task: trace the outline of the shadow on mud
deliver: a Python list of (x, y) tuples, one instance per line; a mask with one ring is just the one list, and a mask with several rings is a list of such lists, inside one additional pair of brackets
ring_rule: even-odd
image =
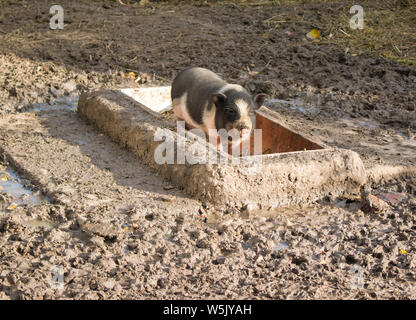
[(91, 160), (91, 164), (101, 169), (110, 172), (118, 185), (132, 188), (153, 193), (156, 195), (155, 200), (170, 201), (167, 196), (173, 196), (181, 198), (190, 198), (181, 191), (170, 186), (149, 167), (145, 165), (131, 152), (110, 139), (91, 125), (80, 119), (76, 111), (76, 107), (77, 99), (73, 99), (72, 104), (66, 104), (50, 109), (45, 107), (40, 110), (35, 110), (43, 127), (48, 130), (51, 136), (62, 140), (74, 146), (78, 147), (82, 154), (86, 156)]

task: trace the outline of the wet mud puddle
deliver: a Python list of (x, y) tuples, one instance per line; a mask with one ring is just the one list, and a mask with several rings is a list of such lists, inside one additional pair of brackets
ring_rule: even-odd
[(5, 208), (5, 212), (25, 217), (24, 224), (34, 227), (44, 227), (50, 229), (57, 227), (53, 222), (42, 218), (27, 219), (24, 213), (20, 212), (16, 213), (15, 209), (21, 206), (34, 207), (49, 203), (49, 199), (38, 192), (33, 192), (30, 188), (26, 186), (24, 180), (19, 177), (12, 169), (0, 165), (0, 194), (5, 195), (8, 203)]
[[(0, 165), (0, 194), (6, 195), (7, 202), (4, 213), (12, 214), (22, 216), (24, 219), (24, 224), (34, 227), (44, 227), (50, 229), (54, 228), (58, 225), (51, 221), (40, 217), (27, 219), (24, 213), (20, 212), (16, 212), (18, 207), (26, 207), (35, 208), (41, 205), (50, 203), (50, 200), (46, 197), (26, 186), (27, 184), (10, 168)], [(36, 113), (60, 110), (64, 110), (70, 112), (77, 112), (78, 95), (68, 95), (70, 96), (60, 97), (56, 101), (34, 104), (30, 107), (24, 109), (23, 112), (32, 112)]]
[(30, 107), (24, 110), (26, 112), (34, 112), (36, 113), (45, 111), (60, 110), (64, 110), (72, 112), (76, 112), (77, 111), (77, 107), (79, 96), (77, 95), (68, 95), (70, 96), (61, 97), (54, 101), (48, 103), (46, 102), (42, 103), (34, 104)]
[(0, 184), (0, 193), (8, 194), (14, 198), (13, 202), (17, 204), (33, 204), (38, 205), (42, 201), (47, 200), (40, 195), (36, 195), (33, 191), (28, 188), (24, 186), (22, 179), (19, 178), (16, 173), (9, 168), (5, 169), (5, 168), (0, 167), (0, 175), (1, 179)]

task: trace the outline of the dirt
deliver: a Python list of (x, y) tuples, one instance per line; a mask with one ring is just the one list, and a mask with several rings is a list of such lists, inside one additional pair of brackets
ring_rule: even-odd
[[(225, 213), (195, 200), (160, 177), (126, 150), (81, 120), (73, 110), (79, 92), (87, 90), (169, 84), (178, 71), (191, 65), (206, 67), (223, 75), (228, 81), (241, 83), (253, 92), (267, 92), (272, 99), (291, 101), (298, 99), (303, 104), (272, 102), (270, 107), (281, 114), (283, 120), (330, 145), (356, 150), (367, 165), (414, 165), (416, 153), (416, 69), (369, 55), (352, 55), (337, 47), (304, 38), (323, 14), (334, 15), (349, 8), (341, 2), (298, 6), (243, 6), (217, 4), (175, 6), (160, 4), (124, 6), (115, 2), (61, 0), (65, 13), (64, 30), (50, 30), (49, 25), (49, 1), (3, 1), (0, 19), (0, 153), (2, 157), (1, 175), (12, 179), (7, 167), (17, 173), (28, 188), (43, 197), (38, 203), (17, 201), (19, 197), (2, 189), (0, 195), (0, 299), (205, 299), (209, 298), (254, 299), (416, 299), (416, 176), (380, 181), (367, 186), (371, 195), (389, 200), (385, 193), (396, 192), (406, 195), (381, 210), (367, 210), (360, 199), (325, 199), (306, 208), (291, 208), (270, 212)], [(282, 23), (274, 29), (263, 21), (282, 12), (303, 16), (311, 24)], [(57, 289), (54, 281), (62, 270), (63, 285)], [(378, 1), (362, 1), (369, 11)]]

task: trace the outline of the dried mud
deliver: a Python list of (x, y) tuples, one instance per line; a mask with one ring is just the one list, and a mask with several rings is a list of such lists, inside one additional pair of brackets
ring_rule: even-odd
[[(360, 199), (325, 199), (306, 208), (296, 207), (267, 212), (223, 212), (191, 198), (143, 164), (132, 154), (81, 120), (72, 109), (81, 90), (167, 84), (179, 70), (190, 65), (206, 67), (223, 74), (228, 80), (244, 84), (253, 92), (266, 92), (273, 98), (292, 102), (273, 101), (270, 106), (288, 123), (329, 145), (351, 149), (359, 153), (368, 168), (383, 165), (415, 165), (416, 69), (366, 55), (352, 56), (337, 48), (308, 41), (303, 37), (314, 25), (284, 23), (272, 31), (263, 21), (284, 10), (303, 15), (310, 21), (319, 20), (319, 14), (334, 14), (344, 8), (341, 3), (295, 7), (171, 6), (129, 7), (111, 3), (62, 0), (61, 5), (66, 9), (65, 30), (49, 30), (48, 1), (25, 2), (9, 1), (4, 7), (0, 28), (0, 152), (2, 159), (1, 178), (14, 179), (6, 169), (11, 168), (26, 187), (43, 198), (40, 202), (18, 201), (28, 196), (7, 193), (3, 184), (0, 197), (0, 299), (208, 299), (217, 298), (246, 299), (416, 299), (416, 176), (409, 176), (392, 180), (382, 179), (367, 188), (376, 197), (392, 191), (404, 194), (382, 211), (364, 213)], [(63, 289), (52, 286), (57, 266), (63, 273)], [(125, 75), (135, 71), (136, 82)], [(364, 5), (375, 6), (377, 1), (364, 1)]]

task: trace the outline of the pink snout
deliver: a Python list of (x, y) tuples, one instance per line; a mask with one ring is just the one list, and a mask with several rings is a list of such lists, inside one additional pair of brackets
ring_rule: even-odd
[(245, 128), (241, 130), (240, 131), (240, 137), (244, 137), (250, 134), (251, 130), (246, 128)]

